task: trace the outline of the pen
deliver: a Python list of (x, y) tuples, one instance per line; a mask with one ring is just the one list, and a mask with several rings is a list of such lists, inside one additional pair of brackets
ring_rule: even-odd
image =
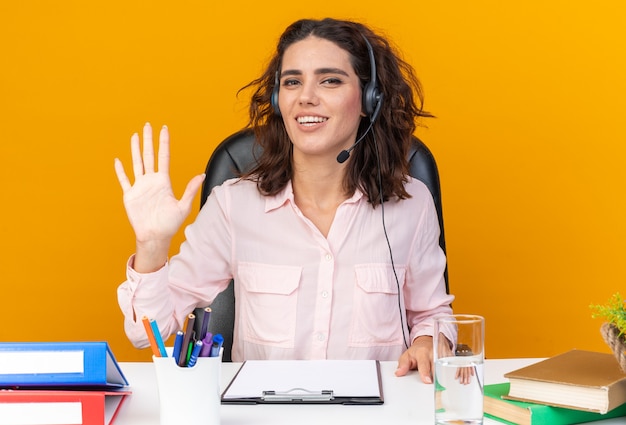
[(216, 334), (215, 336), (214, 334), (212, 346), (210, 354), (211, 357), (218, 357), (220, 352), (220, 350), (223, 344), (224, 340), (223, 336), (220, 334)]
[(179, 367), (185, 367), (187, 359), (187, 353), (188, 353), (187, 349), (191, 340), (192, 335), (195, 322), (195, 315), (191, 312), (187, 317), (182, 346), (179, 358), (177, 359)]
[(155, 319), (149, 319), (150, 323), (158, 349), (159, 349), (160, 355), (162, 357), (167, 357), (167, 354), (157, 323)]
[(207, 332), (209, 323), (210, 321), (211, 311), (212, 311), (210, 307), (206, 307), (204, 310), (202, 325), (200, 329), (200, 334), (198, 338), (199, 340), (203, 340)]
[(153, 354), (156, 357), (161, 357), (161, 353), (156, 341), (150, 321), (150, 320), (147, 316), (143, 316), (142, 320)]
[(195, 341), (195, 340), (196, 339), (192, 338), (188, 345), (185, 360), (185, 365), (187, 365), (188, 364), (191, 357), (192, 352), (194, 347)]
[(196, 363), (199, 354), (203, 346), (203, 342), (198, 340), (195, 344), (188, 363), (187, 362), (187, 367), (193, 367)]
[(176, 334), (173, 351), (173, 357), (178, 361), (180, 354), (183, 342), (184, 335), (183, 331), (179, 330)]
[(212, 342), (213, 338), (212, 333), (208, 332), (207, 333), (202, 341), (203, 345), (199, 355), (201, 357), (209, 357), (211, 352)]

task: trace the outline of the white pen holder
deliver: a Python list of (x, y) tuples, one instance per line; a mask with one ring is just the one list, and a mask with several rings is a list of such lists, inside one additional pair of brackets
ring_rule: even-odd
[(220, 382), (221, 366), (223, 349), (221, 349), (218, 357), (199, 357), (194, 367), (179, 367), (176, 361), (172, 356), (172, 348), (167, 348), (168, 357), (153, 357), (153, 362), (155, 366), (160, 405), (160, 425), (179, 425), (183, 424), (206, 425), (216, 425), (220, 423)]

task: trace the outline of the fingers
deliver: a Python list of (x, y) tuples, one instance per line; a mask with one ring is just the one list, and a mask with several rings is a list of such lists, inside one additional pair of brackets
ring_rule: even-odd
[(408, 372), (410, 369), (410, 364), (409, 359), (403, 356), (399, 359), (397, 368), (394, 375), (398, 376), (405, 376)]
[[(152, 129), (150, 123), (146, 123), (143, 128), (143, 153), (139, 135), (135, 132), (131, 137), (131, 149), (134, 177), (136, 180), (145, 174), (155, 172), (155, 160)], [(170, 148), (169, 147), (169, 133), (167, 127), (163, 125), (159, 137), (159, 146), (158, 161), (159, 171), (169, 173)]]
[(159, 172), (168, 173), (169, 171), (170, 148), (169, 147), (169, 132), (167, 126), (164, 125), (160, 131), (159, 140), (158, 165)]
[(143, 165), (145, 173), (150, 173), (154, 172), (154, 152), (152, 132), (152, 128), (150, 123), (145, 123), (143, 130)]
[(412, 369), (417, 369), (423, 383), (430, 384), (433, 382), (432, 377), (432, 366), (429, 360), (420, 354), (418, 354), (416, 358), (413, 358), (408, 349), (399, 359), (397, 368), (394, 374), (399, 377), (404, 376)]
[(205, 178), (205, 174), (201, 174), (196, 176), (190, 180), (179, 202), (182, 210), (187, 212), (191, 211), (191, 207), (196, 194), (200, 188)]
[(138, 133), (134, 133), (131, 137), (131, 152), (133, 168), (134, 175), (135, 181), (144, 174), (144, 169), (143, 162), (141, 156), (140, 141)]
[(394, 375), (399, 376), (403, 376), (407, 374), (409, 370), (413, 369), (417, 367), (417, 365), (413, 357), (411, 351), (411, 347), (401, 354), (398, 360), (398, 365)]
[(474, 376), (475, 375), (473, 367), (460, 367), (462, 368), (458, 368), (454, 378), (458, 379), (461, 384), (466, 385), (470, 384), (472, 380), (472, 376)]
[(420, 377), (422, 381), (423, 382), (427, 384), (432, 384), (433, 383), (432, 374), (432, 367), (430, 362), (423, 362), (419, 364), (418, 370)]
[(124, 192), (126, 192), (131, 186), (130, 182), (124, 170), (123, 166), (121, 162), (118, 158), (115, 158), (114, 162), (114, 166), (117, 177), (121, 187)]

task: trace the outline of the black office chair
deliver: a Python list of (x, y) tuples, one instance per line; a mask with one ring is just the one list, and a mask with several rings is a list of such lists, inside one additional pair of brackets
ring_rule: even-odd
[[(211, 156), (206, 167), (206, 177), (202, 187), (200, 204), (201, 208), (214, 187), (231, 178), (238, 177), (240, 173), (249, 170), (262, 150), (255, 142), (255, 137), (252, 130), (245, 129), (230, 136), (220, 143)], [(414, 142), (410, 150), (408, 157), (410, 165), (410, 175), (422, 181), (429, 189), (433, 197), (438, 216), (441, 231), (439, 243), (444, 252), (446, 252), (443, 221), (439, 174), (435, 160), (429, 149), (418, 139), (414, 136)], [(227, 289), (218, 295), (211, 305), (212, 311), (209, 329), (213, 334), (220, 333), (224, 336), (224, 344), (223, 361), (232, 361), (231, 353), (235, 312), (235, 301), (233, 284), (232, 280)], [(448, 275), (446, 266), (445, 274), (446, 290), (448, 290)], [(201, 319), (202, 309), (196, 309), (195, 313)]]

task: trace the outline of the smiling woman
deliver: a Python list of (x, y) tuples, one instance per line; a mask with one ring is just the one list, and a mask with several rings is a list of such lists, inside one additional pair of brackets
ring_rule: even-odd
[[(359, 187), (374, 206), (382, 199), (405, 198), (404, 183), (408, 172), (405, 159), (411, 137), (421, 117), (432, 117), (423, 108), (422, 88), (411, 66), (400, 58), (388, 41), (364, 25), (354, 22), (326, 19), (321, 21), (303, 20), (293, 23), (281, 36), (275, 53), (263, 75), (245, 87), (256, 87), (250, 107), (250, 125), (254, 127), (264, 151), (258, 168), (250, 174), (257, 176), (260, 190), (267, 194), (274, 194), (281, 190), (292, 176), (292, 161), (280, 161), (294, 154), (290, 130), (290, 118), (283, 121), (282, 108), (293, 105), (285, 101), (285, 92), (295, 85), (296, 91), (304, 96), (298, 102), (311, 102), (305, 97), (313, 95), (312, 102), (321, 102), (314, 97), (324, 93), (357, 89), (362, 105), (358, 111), (358, 127), (351, 140), (336, 141), (347, 143), (333, 152), (335, 156), (354, 142), (357, 136), (363, 137), (363, 146), (353, 152), (353, 158), (345, 169), (344, 190), (349, 194)], [(383, 99), (376, 124), (368, 131), (374, 107), (371, 96), (361, 96), (361, 91), (369, 84), (374, 85), (379, 98)], [(334, 125), (343, 126), (342, 131), (349, 132), (351, 123), (344, 119)], [(306, 69), (310, 75), (306, 83), (312, 87), (305, 87), (304, 74)], [(335, 161), (327, 161), (326, 165), (332, 166)], [(379, 148), (375, 148), (374, 141), (379, 141)], [(380, 169), (382, 185), (378, 184)], [(307, 111), (316, 110), (309, 105)], [(377, 154), (381, 164), (379, 168)]]
[[(180, 201), (174, 198), (169, 179), (169, 131), (161, 128), (157, 168), (152, 145), (152, 128), (146, 124), (143, 133), (144, 145), (141, 153), (139, 134), (132, 136), (131, 145), (135, 181), (132, 185), (119, 160), (115, 168), (124, 193), (124, 203), (137, 240), (137, 252), (128, 262), (127, 279), (117, 290), (128, 336), (138, 347), (148, 344), (142, 325), (136, 318), (146, 316), (156, 319), (165, 338), (180, 329), (190, 310), (207, 305), (234, 279), (236, 310), (232, 359), (368, 359), (399, 360), (398, 376), (417, 368), (423, 381), (431, 383), (432, 333), (434, 315), (451, 312), (452, 297), (446, 293), (444, 274), (446, 259), (439, 245), (439, 226), (432, 196), (424, 184), (408, 175), (407, 154), (418, 119), (430, 115), (422, 110), (421, 88), (410, 66), (398, 58), (386, 40), (355, 21), (323, 20), (299, 20), (286, 29), (279, 41), (275, 55), (262, 76), (245, 87), (255, 87), (250, 107), (250, 124), (263, 151), (254, 169), (213, 189), (195, 222), (187, 228), (180, 253), (167, 262), (170, 241), (188, 214), (203, 177), (193, 177)], [(350, 149), (353, 154), (341, 161), (336, 155)]]

